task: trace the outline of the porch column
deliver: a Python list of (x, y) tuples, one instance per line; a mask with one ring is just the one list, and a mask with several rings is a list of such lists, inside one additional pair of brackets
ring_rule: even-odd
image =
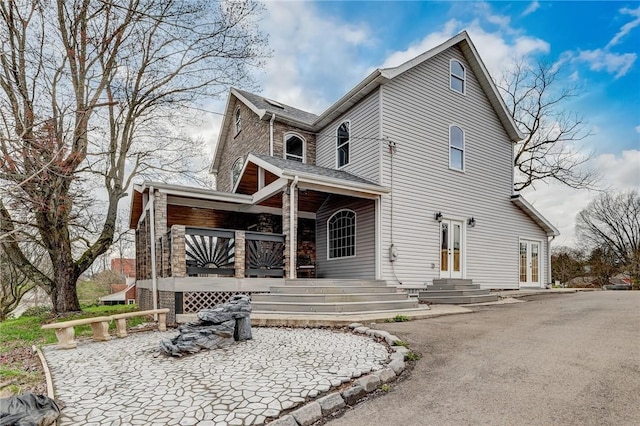
[[(297, 245), (297, 221), (298, 211), (297, 207), (298, 203), (298, 188), (294, 189), (293, 194), (289, 194), (290, 190), (290, 186), (287, 186), (282, 196), (282, 212), (283, 224), (282, 229), (285, 236), (285, 245), (284, 250), (285, 268), (286, 278), (293, 279), (297, 278), (296, 269)], [(292, 195), (293, 196), (294, 210), (292, 218), (291, 216), (291, 205)], [(291, 258), (291, 249), (293, 246), (293, 258)]]
[(245, 278), (245, 258), (246, 254), (245, 232), (236, 230), (235, 233), (234, 254), (234, 258), (235, 278)]
[(186, 258), (185, 235), (185, 226), (181, 225), (173, 225), (171, 228), (171, 260), (170, 258), (171, 266), (171, 277), (186, 277)]

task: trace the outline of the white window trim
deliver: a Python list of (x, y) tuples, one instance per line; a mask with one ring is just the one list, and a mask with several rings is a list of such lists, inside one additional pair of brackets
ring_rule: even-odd
[[(336, 169), (341, 169), (347, 166), (351, 163), (351, 140), (352, 128), (350, 120), (342, 120), (338, 125), (335, 132), (336, 138), (335, 152), (336, 154)], [(345, 145), (345, 144), (349, 145), (349, 161), (340, 167), (339, 162), (339, 156), (338, 152), (339, 146), (337, 145), (338, 137), (338, 133), (340, 126), (345, 123), (348, 123), (349, 133), (349, 138), (347, 142), (342, 144), (341, 146)]]
[[(335, 212), (327, 219), (326, 224), (326, 254), (327, 260), (331, 261), (344, 259), (353, 258), (357, 256), (357, 213), (351, 209), (343, 208)], [(330, 257), (330, 230), (329, 223), (334, 216), (343, 211), (353, 212), (354, 230), (354, 248), (353, 250), (354, 254), (350, 256), (334, 257)]]
[[(452, 58), (451, 60), (450, 58), (449, 75), (449, 86), (450, 90), (462, 95), (466, 95), (467, 82), (466, 73), (466, 68), (464, 64), (460, 61), (458, 59)], [(459, 91), (453, 88), (452, 83), (453, 72), (452, 69), (452, 64), (453, 62), (457, 62), (462, 67), (463, 71), (463, 78), (462, 76), (463, 87), (462, 92)], [(457, 75), (456, 78), (458, 78)]]
[(303, 144), (302, 151), (302, 163), (306, 163), (306, 147), (307, 143), (306, 138), (305, 138), (300, 134), (296, 132), (286, 132), (283, 138), (283, 158), (287, 160), (287, 138), (291, 136), (293, 136), (297, 137), (302, 140)]
[[(466, 169), (466, 134), (461, 125), (453, 124), (449, 125), (448, 140), (448, 145), (449, 169), (453, 171), (465, 173)], [(462, 140), (463, 144), (462, 153), (462, 168), (460, 169), (452, 167), (451, 160), (451, 150), (455, 149), (459, 150), (459, 148), (452, 147), (451, 142), (451, 130), (454, 126), (460, 129), (462, 133)]]
[(241, 122), (242, 122), (241, 117), (240, 105), (239, 107), (238, 105), (234, 112), (234, 123), (235, 135), (238, 135), (242, 129)]
[[(234, 189), (237, 182), (235, 181), (234, 180), (234, 166), (240, 161), (244, 166), (244, 160), (242, 156), (236, 159), (232, 164), (230, 172), (231, 188), (231, 192)], [(238, 180), (242, 174), (242, 168), (241, 171), (239, 175), (238, 176)]]

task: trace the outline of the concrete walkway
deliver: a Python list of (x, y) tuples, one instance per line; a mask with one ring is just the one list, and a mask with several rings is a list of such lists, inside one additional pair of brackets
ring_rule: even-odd
[(382, 369), (390, 358), (387, 348), (370, 337), (346, 332), (316, 329), (253, 328), (253, 340), (236, 343), (221, 349), (203, 352), (181, 358), (170, 358), (159, 352), (159, 339), (174, 336), (177, 331), (136, 333), (124, 339), (115, 339), (105, 342), (84, 341), (74, 350), (58, 350), (49, 345), (42, 350), (52, 373), (56, 396), (66, 404), (59, 425), (219, 425), (245, 425), (262, 424), (269, 418), (279, 417), (281, 412), (364, 374)]

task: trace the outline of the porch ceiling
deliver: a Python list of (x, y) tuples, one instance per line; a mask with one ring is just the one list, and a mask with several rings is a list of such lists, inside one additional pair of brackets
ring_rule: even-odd
[[(318, 191), (308, 190), (300, 190), (298, 193), (298, 202), (297, 207), (299, 211), (315, 213), (325, 201), (330, 194)], [(282, 208), (282, 193), (280, 192), (258, 204), (258, 205), (271, 207)]]

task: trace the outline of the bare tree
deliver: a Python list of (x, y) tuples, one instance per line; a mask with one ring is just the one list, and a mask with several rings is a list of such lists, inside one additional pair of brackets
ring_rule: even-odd
[(573, 278), (579, 277), (584, 275), (584, 254), (579, 250), (574, 248), (563, 246), (553, 247), (551, 255), (552, 275), (553, 279), (557, 279), (564, 284)]
[(35, 287), (35, 284), (28, 280), (28, 278), (23, 274), (14, 265), (7, 261), (7, 257), (0, 246), (0, 321), (4, 321), (10, 313), (16, 309), (25, 295)]
[[(186, 123), (194, 117), (184, 109), (201, 99), (221, 95), (229, 84), (246, 85), (251, 83), (250, 70), (261, 62), (267, 44), (254, 23), (261, 9), (254, 1), (158, 0), (27, 0), (0, 2), (0, 225), (0, 241), (9, 261), (33, 282), (43, 287), (51, 297), (55, 312), (80, 310), (75, 284), (78, 278), (113, 242), (119, 201), (124, 197), (133, 177), (139, 175), (155, 178), (163, 171), (187, 174), (197, 168), (198, 159), (202, 157), (202, 145), (185, 135)], [(45, 251), (53, 267), (52, 273), (44, 272), (26, 256), (20, 242), (25, 235), (31, 236)]]
[(609, 257), (613, 257), (620, 269), (625, 269), (630, 275), (636, 289), (640, 283), (640, 195), (637, 189), (616, 194), (608, 193), (602, 193), (578, 214), (576, 224), (577, 233), (585, 244), (595, 249), (599, 249)]
[(519, 191), (533, 185), (538, 181), (555, 180), (576, 189), (585, 188), (594, 188), (599, 179), (598, 173), (588, 168), (588, 163), (592, 156), (577, 149), (577, 144), (590, 134), (582, 118), (566, 110), (566, 103), (581, 93), (580, 88), (566, 83), (566, 80), (560, 80), (563, 68), (559, 64), (551, 65), (540, 61), (531, 66), (523, 62), (517, 63), (503, 74), (501, 80), (496, 83), (517, 125), (526, 138), (515, 145), (514, 164), (515, 169), (514, 190)]

